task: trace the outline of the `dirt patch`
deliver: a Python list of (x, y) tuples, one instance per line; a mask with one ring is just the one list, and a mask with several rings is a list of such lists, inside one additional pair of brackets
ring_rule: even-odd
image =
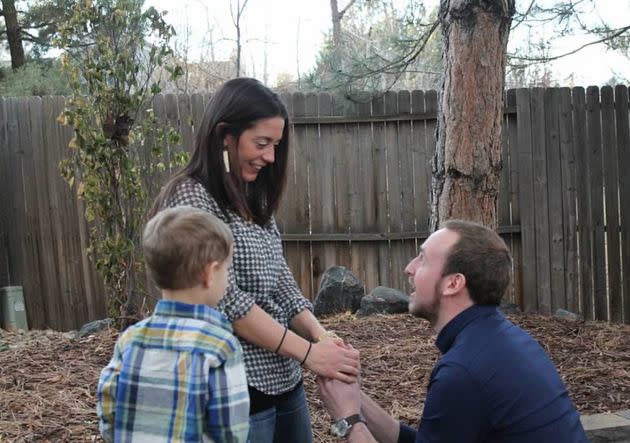
[[(100, 370), (109, 361), (117, 333), (111, 329), (77, 341), (71, 335), (47, 331), (34, 331), (27, 334), (17, 334), (0, 331), (0, 441), (18, 442), (67, 441), (77, 442), (100, 441), (95, 410), (95, 391)], [(439, 355), (434, 345), (434, 335), (427, 323), (406, 315), (355, 318), (349, 314), (322, 320), (325, 326), (333, 330), (362, 352), (363, 389), (388, 411), (405, 422), (416, 424), (421, 413), (430, 371)], [(542, 316), (511, 316), (513, 321), (529, 331), (548, 351), (558, 368), (578, 409), (583, 413), (597, 413), (630, 409), (630, 327), (597, 322), (576, 323)], [(337, 442), (329, 433), (329, 418), (315, 394), (312, 374), (305, 374), (316, 442)]]

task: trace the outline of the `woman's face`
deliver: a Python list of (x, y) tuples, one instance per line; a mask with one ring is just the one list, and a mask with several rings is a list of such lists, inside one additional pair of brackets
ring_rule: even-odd
[[(254, 126), (244, 131), (238, 140), (234, 137), (230, 135), (226, 136), (224, 142), (230, 146), (230, 152), (238, 152), (238, 160), (241, 177), (244, 182), (251, 182), (255, 181), (260, 170), (275, 161), (275, 149), (282, 138), (284, 126), (284, 119), (279, 116), (257, 120)], [(235, 150), (234, 143), (238, 143)]]

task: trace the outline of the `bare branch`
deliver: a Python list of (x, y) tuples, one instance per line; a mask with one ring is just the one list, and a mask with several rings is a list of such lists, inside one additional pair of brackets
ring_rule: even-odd
[(542, 63), (551, 61), (559, 59), (576, 53), (588, 47), (609, 41), (623, 34), (630, 29), (630, 25), (620, 28), (616, 29), (613, 34), (609, 35), (598, 40), (593, 41), (585, 44), (573, 50), (559, 55), (548, 57), (527, 57), (515, 55), (507, 55), (511, 59), (537, 63)]
[(346, 6), (340, 11), (339, 10), (338, 16), (339, 20), (341, 20), (350, 7), (357, 1), (355, 0), (350, 0)]

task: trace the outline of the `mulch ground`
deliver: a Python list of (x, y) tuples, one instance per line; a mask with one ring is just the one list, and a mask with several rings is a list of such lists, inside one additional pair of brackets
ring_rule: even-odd
[[(95, 410), (95, 391), (100, 370), (108, 362), (117, 333), (110, 329), (82, 339), (74, 339), (71, 335), (48, 331), (33, 331), (27, 334), (15, 334), (0, 330), (0, 442), (70, 441), (75, 442), (100, 441)], [(421, 413), (430, 371), (438, 356), (432, 331), (428, 323), (406, 315), (355, 318), (348, 314), (322, 320), (325, 326), (334, 331), (362, 352), (362, 382), (364, 390), (389, 412), (408, 423), (415, 424)], [(535, 315), (511, 316), (513, 321), (531, 333), (551, 355), (569, 389), (571, 396), (581, 413), (596, 413), (630, 409), (630, 327), (597, 322), (573, 322)], [(329, 418), (316, 396), (312, 374), (306, 374), (305, 379), (310, 403), (315, 442), (337, 442), (329, 433)]]

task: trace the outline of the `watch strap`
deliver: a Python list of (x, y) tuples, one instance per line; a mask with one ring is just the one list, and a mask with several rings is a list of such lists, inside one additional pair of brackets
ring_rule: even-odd
[(360, 413), (358, 413), (345, 418), (346, 423), (350, 426), (360, 422), (367, 423), (365, 417)]
[(358, 413), (347, 417), (337, 421), (332, 427), (333, 432), (336, 436), (341, 437), (346, 437), (349, 433), (354, 425), (360, 422), (367, 423), (366, 419), (362, 414)]

